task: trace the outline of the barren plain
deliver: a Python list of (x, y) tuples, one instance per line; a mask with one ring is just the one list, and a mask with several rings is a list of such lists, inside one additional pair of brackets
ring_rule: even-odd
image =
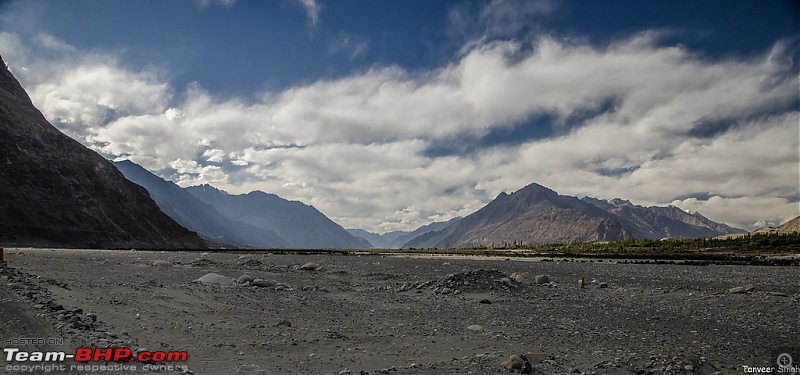
[[(118, 346), (142, 350), (188, 351), (187, 363), (164, 363), (160, 373), (229, 374), (462, 374), (507, 373), (508, 356), (524, 354), (536, 374), (742, 374), (748, 367), (775, 366), (778, 354), (789, 353), (800, 364), (800, 268), (733, 265), (631, 264), (616, 260), (571, 259), (512, 259), (485, 257), (414, 257), (346, 254), (312, 254), (252, 252), (174, 252), (37, 249), (6, 249), (7, 268), (1, 270), (0, 297), (5, 325), (0, 331), (3, 347), (9, 347), (9, 340), (22, 337), (65, 338), (61, 345), (20, 346), (24, 350), (72, 350), (80, 346)], [(193, 282), (210, 272), (243, 282), (225, 286)], [(136, 369), (68, 373), (148, 373), (141, 364)], [(24, 373), (8, 366), (5, 373)]]

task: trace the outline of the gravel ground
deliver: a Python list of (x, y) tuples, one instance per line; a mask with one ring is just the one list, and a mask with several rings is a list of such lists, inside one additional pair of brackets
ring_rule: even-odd
[[(24, 249), (6, 249), (7, 268), (0, 279), (0, 314), (11, 328), (0, 329), (4, 348), (8, 339), (18, 337), (64, 337), (63, 346), (39, 346), (38, 350), (72, 350), (78, 346), (120, 346), (150, 350), (188, 350), (189, 361), (166, 373), (178, 373), (184, 364), (195, 374), (459, 374), (507, 373), (515, 360), (523, 372), (529, 362), (533, 374), (744, 374), (744, 366), (775, 366), (779, 353), (792, 353), (796, 366), (800, 359), (800, 267), (640, 264), (590, 260), (509, 260), (497, 258), (273, 254)], [(224, 287), (193, 282), (210, 272), (236, 279), (245, 274), (259, 280)], [(585, 278), (586, 288), (580, 289), (578, 279)]]

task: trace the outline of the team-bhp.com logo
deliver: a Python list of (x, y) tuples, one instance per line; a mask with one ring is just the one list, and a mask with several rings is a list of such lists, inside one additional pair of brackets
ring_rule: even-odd
[[(78, 365), (71, 365), (69, 370), (109, 370), (108, 365), (100, 366), (90, 366), (91, 363), (117, 363), (110, 366), (121, 366), (118, 364), (128, 364), (139, 363), (157, 370), (163, 367), (178, 367), (171, 365), (155, 365), (159, 363), (170, 362), (187, 362), (189, 353), (185, 351), (141, 351), (135, 352), (125, 347), (111, 348), (95, 348), (81, 347), (76, 349), (74, 353), (67, 353), (62, 351), (46, 352), (34, 352), (22, 351), (17, 348), (3, 348), (6, 363), (13, 363), (6, 366), (6, 370), (12, 371), (19, 370), (24, 371), (43, 370), (48, 371), (57, 370), (53, 366), (64, 371), (66, 366), (57, 363), (72, 360), (79, 363)], [(125, 365), (125, 368), (114, 368), (118, 370), (137, 370), (134, 365)], [(165, 370), (173, 370), (170, 368), (165, 368)]]

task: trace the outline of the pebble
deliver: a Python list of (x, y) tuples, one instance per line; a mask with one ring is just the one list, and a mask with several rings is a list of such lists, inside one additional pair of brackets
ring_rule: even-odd
[(535, 278), (535, 283), (538, 284), (545, 284), (550, 283), (550, 276), (548, 275), (536, 275)]
[(467, 327), (466, 329), (472, 331), (479, 331), (483, 330), (483, 327), (479, 325), (475, 324)]

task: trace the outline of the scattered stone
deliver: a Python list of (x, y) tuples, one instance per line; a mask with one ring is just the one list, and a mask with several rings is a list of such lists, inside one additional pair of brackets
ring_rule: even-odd
[(493, 304), (491, 303), (493, 302), (488, 299), (482, 299), (478, 302), (481, 304)]
[(263, 263), (257, 260), (253, 259), (249, 259), (241, 264), (240, 266), (247, 267), (259, 267), (263, 265)]
[(172, 267), (172, 263), (168, 261), (162, 260), (154, 260), (152, 263), (153, 266), (160, 267)]
[(199, 283), (206, 285), (211, 285), (228, 286), (235, 285), (236, 281), (234, 279), (221, 275), (214, 273), (209, 273), (192, 282)]
[(246, 283), (254, 280), (255, 279), (251, 276), (246, 274), (244, 274), (237, 279), (237, 283), (241, 284), (245, 284)]
[(510, 278), (517, 283), (521, 284), (524, 283), (524, 278), (521, 273), (515, 272), (511, 274)]
[(550, 283), (550, 279), (549, 275), (536, 275), (535, 278), (535, 283), (538, 284), (546, 284)]
[(308, 262), (308, 263), (303, 264), (300, 268), (304, 270), (307, 270), (311, 271), (319, 269), (321, 267), (317, 264), (312, 262)]
[[(498, 270), (490, 270), (481, 269), (473, 271), (450, 274), (446, 275), (441, 281), (430, 286), (431, 289), (451, 288), (451, 291), (458, 290), (465, 292), (482, 292), (494, 290), (504, 290), (510, 292), (519, 292), (524, 289), (522, 284), (518, 283), (502, 272)], [(417, 289), (423, 288), (428, 286), (433, 282), (427, 282), (417, 285)]]
[(207, 267), (219, 265), (219, 263), (205, 258), (200, 258), (189, 263), (190, 266), (200, 268), (205, 268)]
[(728, 293), (733, 294), (738, 294), (745, 293), (745, 288), (743, 287), (735, 287), (728, 290)]
[(260, 279), (256, 279), (251, 282), (251, 285), (257, 287), (272, 287), (276, 285), (274, 281), (262, 279), (258, 278)]
[(753, 292), (755, 290), (755, 286), (752, 284), (748, 284), (744, 286), (744, 291), (748, 293)]
[(606, 282), (601, 282), (598, 284), (599, 288), (606, 288), (608, 287), (608, 283)]
[(479, 325), (475, 324), (467, 327), (466, 329), (472, 331), (482, 331), (483, 329), (483, 327)]
[(290, 327), (293, 325), (287, 320), (282, 320), (276, 324), (277, 327), (282, 326)]
[(689, 372), (693, 372), (694, 368), (693, 365), (689, 364), (688, 364), (684, 366), (685, 371)]

